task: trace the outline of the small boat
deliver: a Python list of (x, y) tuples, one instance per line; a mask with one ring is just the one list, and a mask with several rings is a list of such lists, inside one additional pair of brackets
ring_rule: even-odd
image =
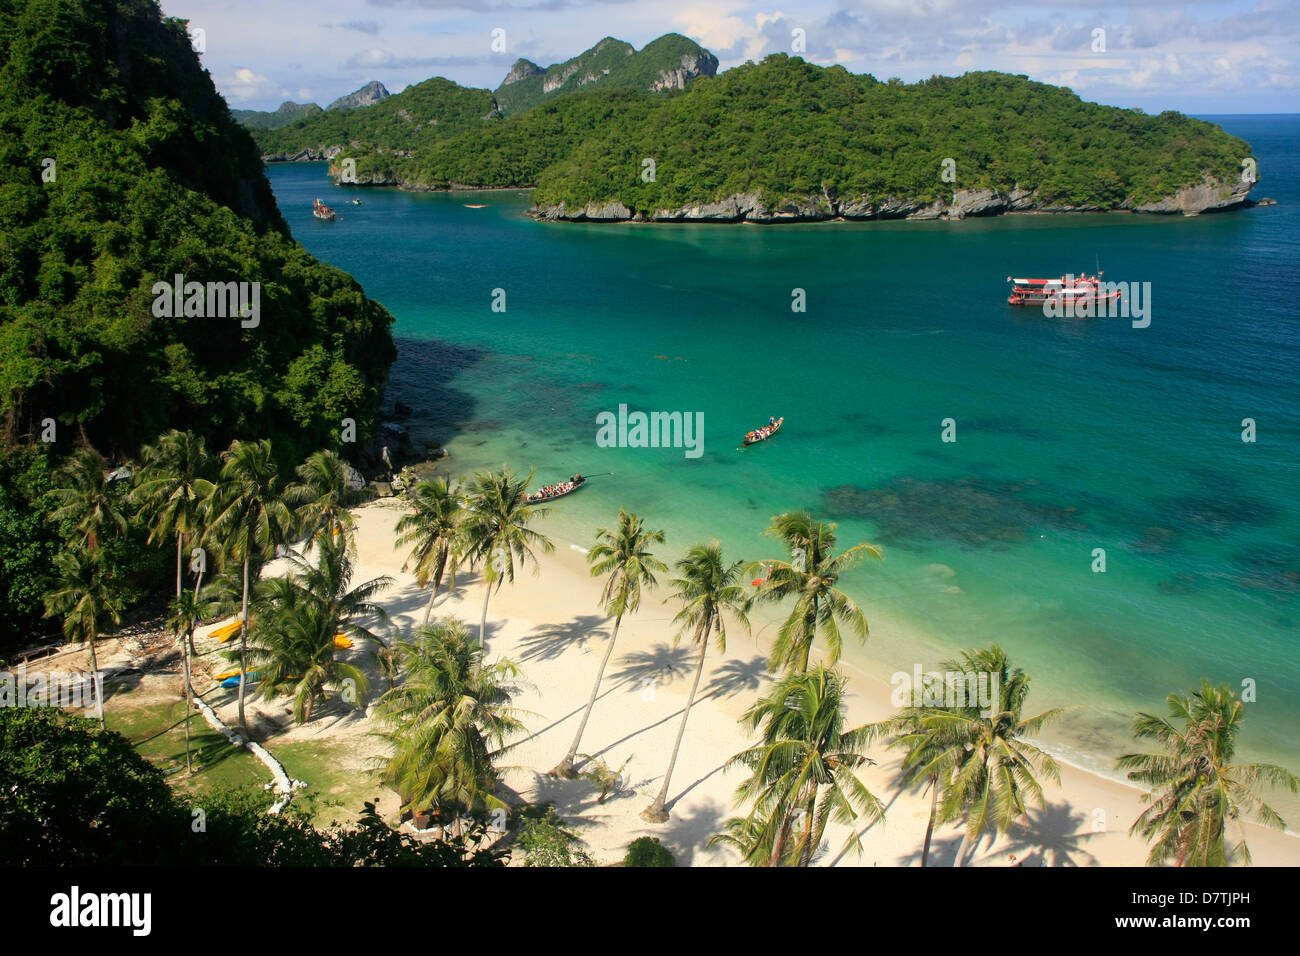
[(242, 624), (241, 619), (237, 619), (211, 631), (208, 636), (217, 638), (218, 642), (223, 644), (228, 642), (239, 636)]
[[(221, 687), (238, 687), (240, 682), (239, 672), (221, 681)], [(245, 682), (247, 684), (255, 683), (261, 680), (261, 676), (259, 672), (252, 672), (247, 674)]]
[(351, 200), (350, 200), (353, 205), (358, 205), (356, 206), (362, 205), (362, 201), (359, 199), (355, 199), (355, 198)]
[(576, 491), (587, 481), (580, 473), (564, 482), (546, 486), (531, 494), (524, 494), (523, 499), (524, 504), (533, 504), (561, 497)]
[(784, 416), (759, 429), (749, 432), (744, 438), (743, 443), (745, 447), (767, 439), (777, 432), (781, 427), (784, 420)]
[(1070, 309), (1070, 315), (1075, 314), (1073, 310), (1091, 309), (1096, 306), (1119, 301), (1123, 292), (1113, 283), (1105, 283), (1101, 280), (1104, 273), (1099, 272), (1091, 276), (1085, 273), (1078, 275), (1068, 274), (1056, 279), (1006, 277), (1014, 286), (1007, 300), (1009, 305), (1043, 307), (1050, 304)]
[(324, 221), (334, 221), (336, 216), (335, 211), (318, 198), (314, 200), (313, 211), (313, 216)]
[(465, 208), (478, 209), (486, 208), (486, 204), (464, 204)]

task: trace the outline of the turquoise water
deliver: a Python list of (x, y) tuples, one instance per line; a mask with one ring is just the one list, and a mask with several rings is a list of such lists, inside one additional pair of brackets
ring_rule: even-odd
[[(1256, 681), (1243, 750), (1300, 771), (1300, 525), (1290, 505), (1300, 472), (1299, 321), (1295, 304), (1300, 258), (1300, 116), (1216, 118), (1255, 147), (1261, 182), (1254, 195), (1277, 197), (1279, 205), (1191, 219), (1112, 215), (1013, 217), (957, 222), (764, 226), (539, 224), (522, 216), (529, 200), (518, 192), (436, 195), (332, 188), (319, 164), (271, 167), (271, 181), (296, 237), (314, 254), (350, 272), (396, 315), (400, 354), (389, 393), (416, 408), (415, 437), (447, 443), (457, 472), (507, 463), (544, 481), (614, 471), (558, 505), (547, 530), (583, 543), (623, 505), (668, 531), (670, 553), (715, 535), (734, 559), (775, 556), (762, 531), (772, 513), (802, 507), (839, 522), (840, 541), (882, 544), (886, 560), (851, 571), (842, 581), (877, 623), (869, 643), (847, 655), (875, 674), (935, 665), (958, 649), (999, 641), (1034, 677), (1033, 705), (1079, 707), (1050, 740), (1068, 756), (1104, 770), (1129, 743), (1126, 728), (1135, 709), (1162, 710), (1165, 695), (1200, 683)], [(1136, 330), (1126, 318), (1054, 319), (1005, 305), (1006, 277), (1093, 270), (1098, 257), (1108, 279), (1151, 283), (1151, 327)], [(704, 453), (596, 446), (596, 416), (623, 403), (634, 409), (704, 413)], [(739, 437), (772, 414), (787, 416), (774, 440), (742, 452)], [(309, 217), (314, 195), (335, 203), (344, 220), (323, 224)], [(806, 290), (807, 313), (791, 312), (792, 289)], [(942, 419), (955, 419), (957, 442), (941, 442)], [(1258, 441), (1242, 442), (1242, 419), (1257, 421)], [(1092, 572), (1094, 548), (1106, 549), (1106, 573)], [(505, 290), (505, 312), (492, 312), (493, 289)]]

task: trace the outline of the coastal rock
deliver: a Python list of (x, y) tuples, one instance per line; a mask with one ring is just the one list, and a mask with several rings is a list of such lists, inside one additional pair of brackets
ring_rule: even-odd
[(372, 81), (359, 89), (335, 100), (325, 109), (334, 110), (362, 108), (379, 102), (391, 95), (380, 81)]
[(942, 199), (938, 199), (927, 205), (921, 206), (905, 217), (910, 220), (926, 220), (937, 219), (943, 216), (948, 208)]
[(954, 190), (952, 203), (947, 208), (946, 213), (950, 218), (961, 219), (969, 216), (990, 215), (1004, 212), (1008, 207), (1008, 198), (996, 190), (988, 188)]
[(1231, 185), (1219, 179), (1207, 176), (1198, 184), (1184, 187), (1172, 195), (1153, 202), (1134, 205), (1132, 209), (1137, 212), (1170, 214), (1179, 212), (1185, 216), (1194, 216), (1206, 211), (1228, 209), (1243, 205), (1250, 190), (1254, 187), (1255, 183), (1247, 180), (1240, 180)]

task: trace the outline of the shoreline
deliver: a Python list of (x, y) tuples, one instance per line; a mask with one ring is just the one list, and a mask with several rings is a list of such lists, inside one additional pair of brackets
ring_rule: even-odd
[[(545, 773), (564, 754), (588, 695), (605, 623), (598, 607), (599, 582), (587, 573), (582, 546), (542, 523), (538, 527), (554, 541), (555, 552), (538, 556), (537, 574), (525, 573), (493, 596), (489, 611), (489, 658), (510, 657), (520, 668), (522, 693), (515, 699), (528, 729), (502, 761), (504, 787), (528, 802), (554, 801), (561, 816), (576, 824), (598, 862), (614, 862), (632, 838), (659, 835), (683, 864), (736, 865), (732, 851), (705, 848), (705, 840), (738, 810), (730, 800), (741, 775), (724, 769), (727, 761), (750, 743), (736, 721), (766, 684), (764, 632), (768, 614), (753, 615), (753, 638), (738, 629), (729, 635), (727, 655), (710, 651), (670, 787), (672, 819), (665, 825), (648, 825), (638, 816), (661, 784), (666, 755), (675, 735), (695, 656), (685, 643), (671, 649), (673, 605), (660, 603), (667, 594), (666, 581), (644, 599), (641, 611), (626, 620), (579, 753), (602, 757), (612, 771), (621, 767), (629, 788), (599, 803), (589, 782), (554, 780)], [(1014, 835), (982, 843), (971, 865), (1005, 865), (1012, 852), (1026, 865), (1143, 865), (1148, 846), (1126, 832), (1141, 810), (1141, 789), (1060, 758), (1062, 786), (1044, 782), (1045, 807), (1030, 809), (1030, 824)], [(869, 752), (875, 763), (859, 775), (886, 807), (886, 820), (863, 833), (863, 855), (838, 856), (848, 830), (829, 826), (821, 865), (916, 865), (929, 807), (928, 796), (894, 789), (898, 758), (879, 744)], [(399, 627), (418, 625), (427, 596), (401, 568), (405, 555), (394, 549), (393, 527), (402, 510), (392, 498), (357, 508), (358, 581), (389, 573), (397, 583), (381, 598)], [(892, 715), (888, 685), (845, 658), (839, 665), (850, 679), (847, 696), (850, 726)], [(1247, 837), (1256, 865), (1300, 865), (1300, 836), (1246, 823)], [(439, 596), (434, 617), (457, 616), (475, 630), (482, 593), (476, 572), (459, 574), (456, 589)], [(950, 865), (962, 832), (951, 826), (936, 828), (930, 865)], [(370, 719), (347, 720), (348, 733), (368, 733)], [(289, 733), (312, 738), (324, 730), (308, 726)], [(276, 738), (265, 741), (274, 754)]]

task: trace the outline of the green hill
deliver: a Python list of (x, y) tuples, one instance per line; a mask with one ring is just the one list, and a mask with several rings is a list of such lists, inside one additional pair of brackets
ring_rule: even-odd
[[(156, 0), (0, 0), (0, 409), (5, 447), (36, 441), (47, 418), (58, 422), (57, 453), (86, 440), (106, 453), (132, 453), (170, 426), (193, 428), (217, 448), (234, 437), (270, 436), (288, 461), (331, 442), (343, 417), (355, 418), (363, 435), (371, 429), (394, 350), (390, 314), (345, 273), (316, 261), (294, 241), (278, 210), (253, 141), (234, 121), (190, 46), (184, 21), (163, 18)], [(255, 327), (241, 318), (160, 315), (154, 286), (177, 276), (198, 283), (259, 283), (260, 313)]]
[(316, 103), (299, 104), (287, 100), (274, 111), (240, 110), (231, 110), (231, 116), (238, 123), (248, 129), (272, 129), (279, 128), (311, 115), (323, 111)]
[(647, 92), (683, 87), (697, 76), (712, 76), (716, 72), (717, 60), (710, 52), (680, 34), (668, 34), (657, 39), (638, 52), (630, 44), (608, 36), (590, 49), (571, 59), (543, 70), (525, 60), (518, 61), (510, 74), (494, 94), (500, 112), (507, 116), (519, 114), (561, 94), (596, 87), (601, 89), (626, 88)]

